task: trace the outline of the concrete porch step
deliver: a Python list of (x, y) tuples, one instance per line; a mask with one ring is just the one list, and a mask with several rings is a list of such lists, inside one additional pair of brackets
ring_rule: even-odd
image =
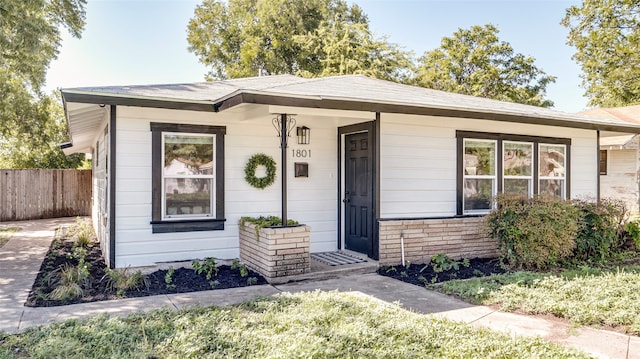
[(328, 279), (339, 278), (356, 274), (364, 274), (375, 273), (379, 266), (378, 262), (359, 253), (350, 251), (341, 251), (349, 256), (361, 258), (366, 261), (359, 263), (349, 264), (333, 266), (323, 263), (313, 258), (310, 259), (311, 272), (303, 274), (290, 276), (273, 278), (269, 280), (269, 284), (280, 284), (303, 281), (324, 280)]

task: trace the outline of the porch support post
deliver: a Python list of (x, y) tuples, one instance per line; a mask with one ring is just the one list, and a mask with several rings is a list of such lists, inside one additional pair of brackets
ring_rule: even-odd
[(600, 169), (600, 130), (597, 130), (596, 133), (597, 140), (596, 163), (596, 184), (597, 188), (596, 193), (596, 202), (598, 206), (600, 205), (601, 201)]
[(282, 226), (287, 227), (287, 160), (287, 114), (281, 114), (280, 122), (281, 122), (280, 134), (281, 142), (281, 210)]

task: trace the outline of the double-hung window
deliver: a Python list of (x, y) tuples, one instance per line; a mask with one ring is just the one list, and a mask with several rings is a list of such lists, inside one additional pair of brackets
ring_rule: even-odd
[(458, 215), (488, 213), (494, 206), (493, 198), (500, 193), (515, 194), (530, 197), (535, 195), (568, 198), (570, 139), (501, 134), (457, 131), (458, 149), (458, 183), (457, 188), (458, 196), (457, 211)]
[(539, 144), (539, 194), (542, 196), (553, 196), (562, 198), (566, 198), (566, 163), (567, 159), (566, 152), (567, 148), (566, 145), (548, 144)]
[(483, 213), (492, 208), (492, 197), (495, 195), (497, 186), (497, 171), (496, 167), (497, 147), (497, 141), (493, 140), (471, 139), (464, 139), (464, 158), (463, 183), (464, 187), (463, 204), (465, 213), (472, 213), (476, 212)]
[(212, 230), (224, 229), (224, 140), (225, 128), (218, 126), (189, 125), (158, 123), (151, 123), (152, 137), (152, 225), (154, 233)]
[(527, 197), (531, 197), (533, 193), (533, 143), (508, 141), (503, 141), (502, 145), (503, 149), (502, 153), (503, 159), (502, 165), (503, 171), (503, 192), (505, 193), (521, 195)]

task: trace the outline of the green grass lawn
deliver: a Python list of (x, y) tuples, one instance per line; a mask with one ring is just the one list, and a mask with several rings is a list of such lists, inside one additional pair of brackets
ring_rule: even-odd
[(353, 293), (317, 292), (282, 295), (252, 301), (239, 306), (194, 308), (180, 311), (159, 310), (130, 316), (123, 319), (100, 316), (84, 321), (69, 321), (31, 329), (19, 335), (0, 334), (0, 358), (155, 358), (427, 358), (523, 358), (542, 357), (565, 358), (587, 358), (584, 354), (557, 345), (538, 338), (516, 338), (482, 329), (414, 313), (363, 295)]
[(544, 274), (532, 272), (519, 272), (465, 280), (459, 280), (447, 282), (436, 288), (444, 293), (453, 294), (473, 303), (489, 305), (498, 303), (504, 311), (520, 310), (530, 314), (549, 314), (568, 319), (572, 322), (579, 325), (606, 326), (621, 327), (627, 332), (636, 335), (640, 335), (640, 266), (628, 266), (621, 269), (603, 270), (585, 267), (556, 274)]
[(9, 240), (13, 234), (19, 230), (19, 228), (15, 227), (8, 227), (6, 228), (0, 228), (0, 247), (4, 246)]

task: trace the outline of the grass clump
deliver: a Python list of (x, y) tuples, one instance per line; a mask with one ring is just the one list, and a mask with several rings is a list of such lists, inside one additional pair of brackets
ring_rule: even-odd
[(83, 287), (86, 288), (91, 286), (91, 283), (87, 266), (80, 265), (76, 266), (67, 264), (52, 273), (51, 274), (50, 278), (57, 283), (56, 288), (47, 296), (51, 299), (65, 301), (81, 297), (84, 293)]
[(148, 288), (149, 286), (148, 278), (144, 276), (140, 270), (130, 273), (129, 267), (122, 269), (107, 269), (106, 273), (102, 280), (107, 280), (107, 287), (109, 290), (116, 291), (117, 295), (122, 296), (126, 291), (135, 290), (140, 290), (144, 288)]
[(519, 310), (529, 314), (549, 314), (568, 319), (574, 323), (580, 325), (622, 327), (626, 332), (636, 335), (640, 335), (640, 266), (630, 266), (623, 269), (600, 269), (589, 267), (579, 267), (557, 273), (516, 272), (460, 281), (451, 281), (445, 283), (438, 289), (448, 294), (453, 294), (471, 302), (485, 305), (498, 304), (506, 311)]
[(77, 217), (75, 223), (71, 225), (67, 234), (71, 238), (74, 240), (74, 246), (84, 248), (88, 248), (90, 244), (94, 241), (95, 237), (94, 231), (91, 222), (91, 220), (87, 218)]
[(28, 357), (107, 358), (204, 358), (391, 358), (427, 357), (432, 358), (481, 358), (490, 357), (513, 358), (548, 357), (559, 358), (587, 358), (585, 354), (553, 344), (539, 338), (513, 338), (508, 335), (411, 312), (361, 294), (317, 291), (310, 293), (284, 293), (278, 296), (260, 299), (236, 306), (191, 308), (179, 311), (159, 310), (124, 318), (101, 316), (84, 321), (69, 321), (31, 329), (20, 334), (0, 336), (0, 357), (13, 358)]
[(16, 227), (8, 227), (4, 228), (0, 228), (0, 247), (4, 246), (9, 240), (13, 235), (16, 232), (20, 230), (20, 228)]

